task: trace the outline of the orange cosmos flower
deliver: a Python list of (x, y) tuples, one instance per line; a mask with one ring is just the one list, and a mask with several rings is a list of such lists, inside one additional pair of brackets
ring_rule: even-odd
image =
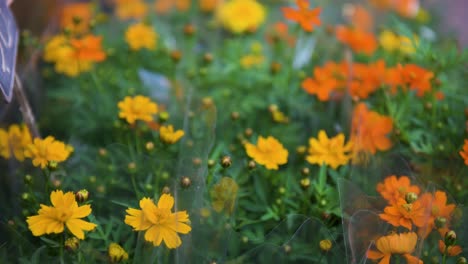
[(101, 46), (102, 38), (101, 36), (88, 35), (84, 37), (79, 39), (71, 39), (70, 42), (71, 45), (74, 49), (74, 57), (78, 59), (78, 60), (98, 62), (105, 60), (106, 56), (105, 52), (103, 51)]
[(374, 7), (381, 10), (390, 9), (392, 5), (392, 0), (369, 0), (370, 4)]
[(360, 63), (355, 63), (349, 66), (347, 62), (336, 63), (332, 62), (327, 62), (324, 66), (314, 68), (314, 78), (306, 78), (302, 83), (302, 88), (308, 93), (316, 95), (320, 101), (327, 101), (333, 96), (341, 97), (347, 90), (351, 96), (356, 99), (366, 99), (384, 82), (386, 70), (384, 60), (380, 60), (368, 65)]
[[(383, 60), (380, 60), (375, 62), (368, 65), (360, 63), (353, 63), (351, 71), (353, 72), (349, 74), (349, 66), (345, 65), (342, 67), (346, 67), (347, 75), (351, 75), (351, 80), (349, 84), (349, 92), (353, 99), (366, 99), (381, 86), (384, 82), (386, 70), (385, 63)], [(345, 76), (346, 79), (349, 83), (349, 77)], [(342, 84), (345, 85), (346, 81)]]
[(155, 11), (159, 14), (166, 14), (174, 8), (174, 7), (179, 11), (185, 12), (189, 9), (191, 4), (191, 0), (156, 0), (154, 4)]
[(259, 164), (264, 165), (267, 169), (271, 170), (278, 170), (279, 165), (286, 164), (288, 156), (288, 152), (278, 140), (271, 136), (264, 138), (260, 136), (257, 141), (257, 145), (255, 145), (248, 143), (245, 144), (245, 148), (248, 156), (252, 158)]
[(359, 103), (355, 108), (353, 113), (351, 133), (351, 139), (354, 143), (354, 153), (363, 152), (368, 152), (375, 154), (377, 150), (382, 151), (389, 150), (393, 144), (387, 136), (393, 130), (393, 120), (389, 117), (381, 115), (375, 111), (370, 111), (364, 103)]
[(400, 73), (402, 85), (407, 85), (410, 89), (416, 91), (416, 95), (420, 97), (427, 93), (431, 91), (431, 85), (430, 81), (433, 79), (434, 75), (431, 71), (428, 71), (423, 68), (418, 66), (414, 64), (408, 64), (403, 66), (399, 65), (398, 69)]
[(433, 228), (437, 228), (435, 222), (438, 217), (444, 218), (446, 221), (445, 227), (438, 228), (439, 233), (442, 235), (449, 231), (448, 226), (453, 212), (456, 206), (453, 204), (447, 204), (447, 196), (445, 192), (441, 191), (437, 191), (433, 194), (429, 193), (424, 193), (420, 198), (422, 204), (426, 209), (428, 217), (429, 216), (427, 224), (424, 228), (420, 230), (420, 234), (425, 237), (431, 232)]
[(382, 10), (388, 9), (393, 10), (400, 14), (401, 16), (408, 17), (415, 17), (417, 14), (419, 10), (420, 4), (419, 5), (419, 0), (370, 0), (369, 2), (375, 7)]
[(333, 62), (328, 62), (322, 67), (314, 67), (314, 78), (306, 78), (302, 83), (302, 88), (310, 94), (316, 95), (320, 101), (328, 101), (333, 91), (335, 91), (340, 84), (341, 83), (337, 80), (337, 76), (343, 76), (341, 67), (337, 64)]
[(426, 208), (422, 204), (420, 200), (417, 200), (412, 203), (407, 203), (404, 199), (400, 198), (395, 204), (388, 206), (384, 208), (384, 213), (379, 214), (380, 218), (386, 221), (390, 224), (396, 227), (402, 226), (411, 231), (413, 223), (416, 227), (424, 227), (427, 221), (427, 217)]
[(406, 194), (410, 192), (414, 193), (419, 195), (420, 191), (419, 187), (415, 185), (411, 185), (410, 179), (406, 176), (400, 176), (398, 179), (394, 174), (385, 178), (384, 182), (377, 185), (377, 190), (384, 199), (388, 201), (390, 205), (396, 204), (399, 199), (404, 199)]
[(70, 29), (74, 33), (82, 33), (88, 31), (89, 27), (89, 23), (92, 17), (92, 11), (90, 3), (70, 3), (65, 5), (61, 11), (60, 25), (62, 28), (66, 28)]
[(286, 23), (282, 22), (277, 22), (272, 25), (269, 28), (267, 32), (266, 38), (268, 42), (269, 43), (273, 43), (279, 41), (285, 41), (288, 45), (292, 47), (294, 46), (296, 42), (296, 38), (288, 32), (288, 27)]
[(144, 0), (114, 0), (116, 7), (115, 12), (118, 18), (122, 20), (136, 19), (140, 19), (142, 18), (147, 14), (148, 8)]
[(468, 139), (465, 139), (464, 142), (463, 148), (459, 153), (464, 160), (465, 165), (467, 165), (468, 167)]
[(200, 10), (204, 12), (213, 12), (216, 8), (223, 0), (199, 0), (198, 2)]
[(439, 240), (439, 250), (442, 254), (446, 254), (449, 256), (455, 256), (459, 255), (463, 251), (461, 247), (459, 245), (449, 246), (447, 248), (444, 242), (445, 241)]
[(365, 31), (371, 31), (373, 27), (374, 23), (373, 17), (369, 11), (363, 6), (358, 4), (354, 5), (352, 4), (347, 4), (346, 8), (344, 10), (344, 15), (350, 23), (354, 28), (358, 28)]
[(378, 239), (377, 240), (375, 245), (378, 251), (370, 250), (367, 251), (367, 258), (374, 260), (380, 260), (379, 264), (390, 264), (391, 256), (395, 254), (402, 255), (405, 257), (408, 263), (413, 263), (422, 264), (423, 262), (410, 254), (414, 252), (417, 243), (418, 237), (414, 232), (409, 232), (411, 233), (393, 234), (387, 236), (383, 236)]
[(337, 26), (336, 31), (336, 38), (342, 43), (349, 46), (354, 52), (363, 53), (368, 55), (372, 55), (377, 48), (378, 44), (376, 38), (373, 33), (366, 32), (361, 29), (357, 28), (352, 29), (349, 27), (341, 26)]
[(420, 4), (419, 5), (419, 0), (394, 0), (394, 3), (393, 8), (396, 12), (402, 16), (407, 17), (415, 17), (417, 14), (419, 10)]
[(314, 28), (314, 25), (318, 26), (322, 25), (319, 16), (322, 8), (309, 9), (309, 0), (296, 0), (296, 4), (299, 8), (298, 10), (288, 7), (283, 7), (282, 10), (284, 17), (289, 20), (299, 23), (304, 30), (308, 32), (312, 32)]

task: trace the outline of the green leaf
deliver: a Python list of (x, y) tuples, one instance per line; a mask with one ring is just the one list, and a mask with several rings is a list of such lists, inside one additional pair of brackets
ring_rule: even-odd
[(60, 245), (59, 243), (55, 241), (41, 236), (40, 239), (45, 242), (45, 243), (51, 247), (59, 247)]
[[(43, 245), (34, 252), (31, 258), (31, 262), (29, 262), (33, 264), (37, 263), (37, 264), (41, 263), (41, 257), (40, 259), (41, 253), (47, 248), (45, 247), (47, 246)], [(41, 238), (42, 240), (42, 237)]]

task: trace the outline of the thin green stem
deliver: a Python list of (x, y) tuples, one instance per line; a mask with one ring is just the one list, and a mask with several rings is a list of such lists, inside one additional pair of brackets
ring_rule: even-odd
[(131, 173), (131, 176), (130, 174), (132, 184), (135, 194), (137, 198), (138, 200), (139, 198), (139, 193), (137, 187), (137, 186), (135, 178), (135, 174)]
[(65, 234), (64, 233), (61, 237), (60, 235), (60, 250), (59, 254), (60, 258), (60, 263), (63, 264), (65, 263), (64, 258), (64, 238)]
[(48, 169), (42, 169), (42, 171), (44, 178), (45, 192), (46, 196), (49, 192), (49, 186), (50, 178), (50, 174)]
[(448, 247), (446, 245), (444, 252), (442, 262), (442, 264), (446, 264), (447, 251)]

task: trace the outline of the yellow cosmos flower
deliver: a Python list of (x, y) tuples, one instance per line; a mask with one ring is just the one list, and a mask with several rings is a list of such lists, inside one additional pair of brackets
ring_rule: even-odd
[(0, 129), (0, 156), (6, 159), (9, 159), (11, 155), (10, 150), (10, 144), (9, 139), (8, 132), (3, 129)]
[(115, 243), (111, 243), (109, 246), (108, 250), (108, 254), (110, 259), (112, 263), (117, 263), (123, 261), (128, 260), (128, 254), (119, 244)]
[(149, 198), (143, 198), (140, 202), (140, 207), (142, 210), (130, 208), (126, 210), (127, 214), (125, 218), (125, 223), (133, 227), (135, 231), (145, 231), (145, 241), (152, 242), (154, 246), (159, 246), (163, 240), (168, 248), (178, 248), (183, 243), (177, 233), (186, 234), (190, 232), (192, 228), (187, 224), (190, 222), (189, 217), (186, 211), (183, 211), (172, 213), (171, 210), (174, 205), (174, 198), (169, 194), (163, 194), (160, 198), (157, 205)]
[(419, 40), (416, 36), (415, 39), (415, 43), (409, 38), (404, 36), (400, 36), (400, 49), (398, 50), (404, 54), (410, 55), (416, 52), (416, 49), (419, 44)]
[(44, 60), (47, 62), (54, 62), (58, 60), (63, 57), (63, 48), (69, 48), (69, 43), (68, 38), (63, 35), (56, 35), (47, 42), (44, 48)]
[(379, 35), (379, 42), (383, 49), (389, 52), (397, 51), (400, 45), (400, 41), (397, 35), (390, 31), (386, 30)]
[(172, 125), (167, 125), (169, 126), (161, 126), (160, 129), (160, 140), (165, 143), (168, 144), (173, 144), (177, 142), (180, 138), (184, 136), (184, 132), (185, 131), (181, 130), (174, 131), (174, 129)]
[(13, 154), (18, 161), (24, 161), (25, 155), (24, 157), (24, 152), (27, 146), (29, 146), (32, 142), (32, 138), (28, 128), (24, 125), (21, 126), (17, 125), (11, 125), (8, 131), (8, 135), (10, 143), (10, 147)]
[(352, 156), (350, 153), (352, 149), (352, 145), (351, 141), (345, 144), (345, 136), (341, 133), (333, 138), (329, 138), (324, 130), (320, 130), (317, 139), (313, 138), (309, 138), (309, 150), (308, 148), (309, 155), (305, 158), (309, 163), (314, 164), (322, 165), (324, 163), (329, 166), (335, 169), (341, 165), (346, 165)]
[(250, 69), (254, 67), (255, 66), (261, 65), (264, 61), (264, 57), (263, 55), (249, 54), (244, 56), (240, 59), (240, 63), (244, 69)]
[(156, 103), (152, 102), (149, 97), (138, 95), (134, 97), (126, 96), (124, 100), (119, 102), (118, 106), (120, 110), (119, 115), (120, 118), (126, 119), (127, 122), (132, 125), (138, 120), (149, 122), (153, 120), (153, 116), (158, 112), (158, 107)]
[(156, 47), (156, 43), (158, 36), (154, 30), (152, 26), (147, 25), (143, 23), (139, 23), (133, 25), (128, 28), (125, 34), (125, 39), (131, 50), (136, 51), (145, 48), (149, 50), (154, 50)]
[(414, 53), (418, 44), (419, 40), (415, 38), (416, 43), (412, 43), (414, 42), (409, 38), (405, 36), (400, 36), (390, 31), (386, 30), (379, 35), (379, 42), (381, 46), (385, 51), (389, 52), (393, 52), (398, 51), (404, 54), (405, 54), (409, 55)]
[(101, 46), (102, 38), (92, 35), (87, 35), (80, 38), (69, 38), (63, 35), (57, 35), (50, 39), (47, 43), (44, 49), (44, 61), (56, 64), (54, 65), (56, 73), (62, 73), (70, 77), (77, 77), (80, 73), (90, 71), (94, 62), (101, 62), (107, 57)]
[(265, 7), (258, 2), (254, 0), (232, 0), (223, 2), (220, 6), (217, 13), (217, 19), (221, 22), (224, 27), (234, 33), (241, 33), (252, 30), (256, 30), (260, 25), (264, 23), (266, 15)]
[(213, 208), (216, 212), (220, 212), (224, 210), (226, 213), (230, 214), (234, 211), (235, 201), (237, 196), (238, 186), (236, 182), (231, 178), (227, 177), (223, 177), (217, 184), (215, 184), (210, 192), (212, 203)]
[(24, 156), (32, 159), (33, 166), (39, 167), (39, 166), (43, 169), (52, 162), (57, 163), (67, 160), (73, 149), (72, 147), (67, 145), (60, 141), (55, 140), (55, 137), (49, 136), (44, 139), (36, 138), (34, 139), (33, 143), (26, 147), (24, 152)]
[(65, 225), (74, 236), (80, 239), (84, 239), (84, 231), (92, 231), (96, 226), (96, 224), (85, 221), (81, 219), (89, 215), (93, 209), (88, 205), (78, 206), (73, 192), (68, 192), (64, 194), (61, 190), (51, 192), (50, 199), (53, 206), (48, 206), (41, 204), (37, 215), (28, 217), (26, 221), (27, 221), (29, 229), (31, 230), (34, 236), (40, 236), (46, 234), (57, 233), (63, 233)]
[(13, 156), (19, 161), (24, 161), (24, 151), (27, 146), (32, 143), (32, 139), (29, 130), (25, 125), (21, 125), (13, 124), (7, 129), (9, 130), (0, 129), (0, 156), (6, 159), (8, 159)]
[(264, 138), (260, 136), (257, 141), (257, 145), (255, 145), (248, 143), (245, 144), (246, 151), (248, 156), (252, 158), (259, 164), (264, 165), (268, 169), (278, 170), (279, 166), (277, 165), (287, 164), (288, 152), (278, 140), (271, 136)]

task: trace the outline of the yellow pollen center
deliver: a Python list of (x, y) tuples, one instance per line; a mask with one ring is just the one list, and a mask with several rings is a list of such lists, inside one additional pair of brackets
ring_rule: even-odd
[(408, 212), (410, 212), (412, 209), (412, 204), (403, 204), (402, 207)]
[(439, 214), (440, 210), (438, 206), (433, 206), (431, 212), (433, 216), (434, 214), (434, 216)]
[(156, 224), (162, 224), (169, 218), (170, 212), (169, 210), (165, 209), (160, 209), (155, 212), (156, 222)]
[(406, 194), (406, 188), (404, 187), (399, 187), (398, 190), (399, 193), (402, 194)]
[(62, 208), (57, 210), (56, 219), (57, 220), (61, 222), (65, 222), (69, 220), (72, 214), (72, 211), (68, 209)]

